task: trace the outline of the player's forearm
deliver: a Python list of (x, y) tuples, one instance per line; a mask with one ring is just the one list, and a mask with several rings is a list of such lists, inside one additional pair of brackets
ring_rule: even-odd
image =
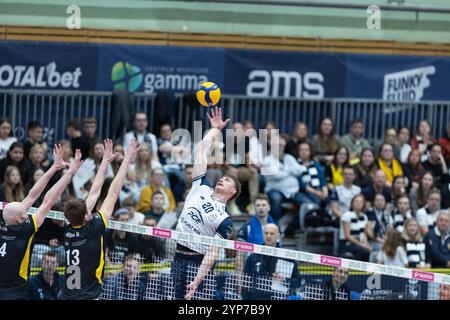
[(119, 170), (111, 184), (111, 185), (108, 192), (108, 197), (113, 197), (117, 200), (121, 191), (123, 185), (125, 181), (126, 176), (129, 166), (131, 163), (131, 161), (124, 159), (120, 166)]
[(73, 175), (68, 172), (66, 172), (58, 181), (46, 194), (43, 201), (43, 206), (53, 206), (53, 205), (61, 195), (66, 188), (69, 183), (71, 182)]
[(205, 149), (210, 149), (214, 142), (220, 134), (221, 132), (219, 129), (215, 128), (211, 128), (208, 132), (204, 137), (202, 141), (202, 145), (205, 151)]
[(197, 275), (194, 281), (199, 285), (204, 279), (207, 275), (213, 266), (218, 255), (218, 248), (214, 247), (211, 247), (210, 249), (203, 259), (200, 267), (199, 267)]
[(100, 195), (102, 186), (105, 178), (106, 173), (108, 166), (108, 164), (102, 161), (102, 162), (95, 177), (94, 181), (90, 190), (88, 196), (86, 200), (86, 204), (88, 212), (92, 211), (92, 210)]
[(24, 206), (28, 209), (29, 208), (30, 208), (33, 204), (39, 197), (47, 185), (50, 180), (54, 175), (57, 171), (56, 167), (52, 166), (51, 166), (49, 170), (37, 181), (29, 192), (27, 196), (23, 201)]

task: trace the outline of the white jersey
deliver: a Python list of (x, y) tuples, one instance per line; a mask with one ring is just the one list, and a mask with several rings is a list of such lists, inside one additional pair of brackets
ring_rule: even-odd
[[(213, 189), (209, 186), (204, 174), (193, 179), (191, 189), (186, 198), (183, 210), (178, 220), (176, 231), (226, 239), (229, 239), (232, 231), (232, 220), (229, 214), (225, 203), (213, 198)], [(202, 254), (206, 254), (209, 246), (200, 244), (183, 241), (178, 241), (178, 243), (194, 251)]]

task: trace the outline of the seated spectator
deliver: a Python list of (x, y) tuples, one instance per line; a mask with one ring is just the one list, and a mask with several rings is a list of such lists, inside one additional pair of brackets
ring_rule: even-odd
[(113, 154), (117, 154), (117, 156), (111, 164), (111, 166), (113, 173), (114, 177), (118, 173), (120, 166), (124, 158), (125, 154), (123, 146), (120, 144), (115, 144), (113, 148)]
[(26, 159), (24, 156), (24, 148), (22, 142), (14, 142), (10, 147), (5, 159), (0, 160), (0, 183), (4, 183), (4, 174), (3, 174), (8, 166), (16, 166), (19, 170), (23, 182), (25, 182), (27, 173), (26, 168)]
[(407, 161), (402, 166), (405, 177), (407, 177), (412, 188), (417, 188), (420, 182), (420, 180), (422, 176), (425, 172), (420, 161), (420, 152), (417, 150), (411, 150), (407, 158)]
[(372, 184), (375, 173), (378, 169), (376, 162), (375, 154), (373, 150), (368, 148), (362, 150), (359, 163), (355, 166), (356, 172), (356, 177), (355, 184), (364, 189)]
[(133, 130), (126, 133), (123, 138), (123, 145), (124, 149), (127, 149), (129, 144), (133, 138), (136, 138), (139, 145), (145, 142), (150, 145), (150, 149), (152, 153), (152, 159), (159, 162), (158, 153), (158, 146), (156, 136), (152, 133), (148, 131), (148, 120), (146, 112), (137, 112), (133, 115), (132, 122)]
[(375, 151), (378, 152), (377, 157), (381, 157), (379, 153), (382, 145), (388, 143), (386, 144), (390, 144), (393, 148), (394, 154), (393, 152), (393, 157), (396, 159), (400, 159), (400, 148), (398, 144), (397, 130), (393, 127), (389, 127), (385, 129), (384, 134), (384, 138), (382, 142), (375, 143), (374, 148)]
[(339, 247), (341, 254), (351, 253), (355, 260), (368, 261), (371, 250), (372, 252), (372, 248), (368, 243), (366, 233), (368, 219), (364, 212), (365, 202), (365, 197), (361, 194), (354, 197), (351, 202), (350, 211), (345, 212), (340, 219), (340, 227), (339, 236), (340, 242)]
[(69, 163), (73, 158), (73, 154), (74, 154), (72, 150), (71, 142), (67, 140), (62, 139), (58, 141), (58, 144), (60, 144), (64, 152), (63, 157), (63, 161)]
[[(269, 300), (276, 295), (283, 293), (287, 295), (295, 286), (298, 277), (298, 263), (295, 261), (268, 255), (253, 253), (246, 259), (244, 270), (244, 275), (250, 277), (250, 283), (242, 288), (242, 296), (244, 300)], [(280, 233), (277, 225), (269, 223), (265, 225), (263, 230), (264, 241), (264, 245), (271, 247), (276, 247), (280, 236)]]
[(24, 150), (24, 154), (25, 158), (29, 159), (30, 157), (30, 152), (32, 147), (37, 144), (42, 144), (43, 142), (43, 137), (44, 131), (42, 126), (39, 122), (35, 121), (33, 121), (28, 124), (27, 129), (27, 137), (23, 142)]
[(442, 152), (447, 163), (450, 163), (450, 121), (447, 126), (447, 130), (446, 134), (444, 134), (442, 138), (439, 139), (439, 143), (442, 147)]
[(343, 168), (349, 165), (349, 153), (347, 147), (339, 147), (334, 154), (334, 158), (330, 166), (325, 166), (325, 176), (328, 183), (328, 187), (330, 190), (335, 188), (338, 185), (342, 184), (344, 179), (343, 174)]
[(341, 141), (342, 145), (346, 147), (349, 151), (350, 155), (349, 160), (350, 165), (356, 165), (359, 161), (361, 153), (365, 148), (369, 148), (371, 147), (368, 141), (363, 138), (364, 126), (363, 121), (358, 118), (351, 120), (350, 131), (349, 133), (341, 137), (340, 141)]
[(42, 269), (38, 274), (30, 277), (28, 281), (29, 285), (29, 300), (57, 300), (60, 298), (64, 284), (63, 281), (64, 281), (63, 277), (59, 275), (57, 271), (58, 267), (58, 260), (56, 254), (53, 252), (46, 252), (43, 256), (41, 265)]
[(403, 242), (401, 234), (396, 229), (392, 228), (393, 229), (388, 230), (382, 249), (377, 256), (377, 263), (386, 265), (390, 266), (401, 267), (407, 267), (408, 263), (408, 260), (406, 252), (403, 246)]
[(249, 138), (249, 159), (250, 163), (259, 169), (261, 167), (264, 156), (268, 153), (264, 153), (260, 140), (257, 135), (256, 130), (255, 130), (252, 122), (246, 120), (242, 122), (245, 133)]
[(403, 232), (404, 224), (407, 219), (412, 218), (413, 214), (411, 213), (410, 206), (409, 198), (405, 196), (403, 196), (398, 198), (395, 204), (396, 204), (392, 213), (393, 226), (397, 231), (401, 233)]
[(6, 118), (0, 118), (0, 160), (5, 159), (9, 150), (9, 149), (14, 142), (17, 142), (17, 138), (12, 135), (12, 129), (11, 131), (12, 126), (10, 120)]
[(435, 179), (435, 185), (439, 187), (439, 189), (442, 183), (448, 184), (449, 178), (448, 168), (442, 153), (442, 146), (436, 143), (431, 146), (429, 154), (428, 160), (422, 163), (423, 168), (427, 171), (431, 171)]
[[(171, 140), (172, 136), (172, 128), (170, 124), (163, 124), (160, 129), (160, 137), (157, 141), (158, 145), (158, 156), (160, 160), (165, 172), (167, 175), (171, 185), (175, 185), (179, 181), (183, 179), (183, 165), (189, 162), (190, 154), (190, 147), (187, 147), (177, 142), (178, 143), (173, 144)], [(176, 153), (177, 157), (174, 156)]]
[(424, 241), (426, 245), (426, 257), (427, 263), (430, 263), (432, 268), (450, 268), (450, 233), (449, 229), (450, 225), (450, 215), (448, 211), (441, 211), (438, 216), (436, 226), (430, 230), (424, 237)]
[[(135, 234), (130, 232), (108, 229), (107, 228), (105, 240), (107, 251), (107, 255), (111, 263), (122, 263), (126, 255), (137, 252), (137, 242)], [(117, 216), (116, 221), (123, 223), (129, 223), (129, 216), (128, 212), (121, 212), (121, 214)]]
[(372, 247), (374, 252), (379, 251), (384, 243), (384, 238), (387, 232), (393, 225), (393, 220), (389, 211), (386, 210), (386, 200), (382, 194), (376, 194), (374, 200), (373, 207), (369, 208), (366, 213), (368, 221), (367, 224), (367, 235), (369, 242), (370, 246)]
[(379, 193), (383, 194), (387, 203), (391, 202), (391, 189), (386, 183), (386, 175), (383, 170), (378, 169), (375, 173), (374, 179), (372, 184), (362, 190), (362, 193), (365, 197), (368, 203), (369, 207), (373, 202), (376, 194)]
[(152, 195), (151, 208), (147, 211), (144, 214), (145, 217), (150, 217), (155, 218), (159, 223), (160, 218), (163, 216), (164, 212), (164, 194), (160, 191), (156, 191), (152, 193)]
[(332, 214), (338, 219), (340, 219), (344, 213), (350, 211), (351, 202), (353, 198), (361, 193), (361, 188), (353, 184), (356, 177), (354, 167), (346, 166), (343, 170), (344, 179), (343, 183), (337, 186), (331, 193), (330, 197)]
[(432, 151), (431, 150), (432, 145), (436, 143), (436, 141), (432, 135), (432, 130), (431, 123), (425, 119), (420, 121), (416, 134), (411, 140), (411, 147), (415, 150), (419, 150), (420, 154), (422, 155), (421, 160), (422, 162), (426, 161), (428, 151)]
[(403, 171), (400, 163), (394, 157), (394, 151), (392, 145), (385, 143), (381, 145), (379, 151), (378, 166), (386, 175), (386, 183), (390, 186), (392, 185), (393, 181), (396, 176), (404, 176)]
[(152, 170), (151, 177), (150, 185), (143, 188), (140, 197), (137, 207), (138, 212), (147, 212), (151, 208), (152, 204), (152, 195), (154, 192), (159, 191), (163, 194), (164, 198), (164, 202), (163, 209), (166, 211), (174, 211), (176, 207), (175, 199), (171, 190), (163, 185), (164, 173), (162, 168), (156, 168)]
[(270, 215), (270, 207), (269, 198), (264, 194), (259, 194), (254, 203), (255, 211), (255, 215), (249, 219), (246, 223), (242, 225), (237, 235), (237, 241), (243, 241), (261, 245), (264, 244), (263, 231), (264, 226), (271, 223), (275, 223), (273, 219)]
[(108, 278), (104, 286), (109, 289), (106, 291), (111, 294), (106, 295), (104, 294), (104, 299), (109, 300), (144, 300), (144, 297), (146, 289), (146, 280), (145, 276), (140, 274), (138, 258), (133, 255), (127, 255), (123, 261), (123, 271)]
[(411, 189), (409, 197), (411, 201), (411, 208), (413, 212), (417, 212), (418, 209), (425, 206), (429, 195), (434, 186), (434, 178), (432, 172), (425, 172), (421, 178), (418, 187), (414, 187)]
[(282, 217), (282, 202), (289, 200), (301, 206), (301, 197), (299, 193), (299, 182), (298, 178), (302, 172), (302, 168), (295, 158), (290, 155), (284, 153), (286, 142), (284, 137), (280, 136), (278, 148), (275, 148), (268, 156), (264, 158), (263, 165), (263, 170), (268, 173), (275, 173), (265, 176), (265, 193), (267, 193), (270, 200), (270, 205), (272, 209), (271, 214), (276, 223)]
[(407, 178), (403, 176), (396, 176), (393, 181), (392, 187), (391, 192), (392, 190), (392, 203), (395, 204), (397, 199), (404, 196), (408, 197), (407, 190)]
[(288, 140), (286, 145), (286, 149), (285, 151), (286, 153), (291, 155), (295, 158), (299, 158), (298, 152), (298, 148), (300, 143), (307, 142), (305, 143), (309, 142), (309, 131), (307, 125), (303, 122), (297, 122), (294, 127), (292, 134)]
[(77, 119), (72, 119), (67, 123), (66, 128), (66, 134), (69, 136), (73, 154), (75, 153), (76, 149), (80, 149), (82, 156), (82, 160), (83, 160), (90, 156), (91, 147), (89, 143), (82, 135), (79, 120)]
[(19, 170), (16, 166), (8, 166), (4, 173), (4, 182), (0, 186), (0, 201), (7, 202), (21, 202), (25, 198), (25, 194)]
[[(165, 256), (165, 245), (164, 240), (154, 236), (138, 234), (137, 239), (138, 246), (137, 247), (137, 251), (143, 259), (143, 263), (153, 263), (161, 261)], [(156, 227), (157, 223), (156, 219), (151, 217), (145, 217), (142, 225), (148, 227)]]
[(446, 300), (444, 301), (450, 300), (450, 285), (448, 285), (440, 283), (439, 286), (439, 300)]
[(95, 144), (101, 139), (96, 135), (97, 129), (97, 121), (95, 117), (87, 117), (83, 119), (83, 128), (82, 139), (89, 144), (89, 152), (88, 156), (92, 158), (94, 157), (93, 152), (94, 148), (94, 144)]
[[(407, 127), (401, 127), (398, 133), (398, 146), (400, 149), (400, 157), (399, 159), (401, 163), (406, 163), (409, 155), (412, 150), (410, 143), (409, 145), (410, 137), (410, 129)], [(420, 156), (419, 159), (420, 161)]]
[(27, 161), (26, 170), (26, 181), (27, 183), (30, 179), (31, 181), (32, 172), (37, 168), (42, 168), (45, 172), (49, 167), (49, 166), (46, 161), (46, 155), (45, 150), (43, 145), (39, 144), (35, 144), (31, 149), (29, 155), (29, 160)]
[(124, 200), (121, 205), (124, 209), (128, 210), (129, 219), (128, 223), (140, 225), (143, 223), (145, 216), (144, 214), (137, 211), (136, 210), (136, 204), (137, 202), (131, 197), (125, 199)]
[(141, 191), (145, 186), (149, 184), (151, 180), (152, 170), (155, 168), (162, 168), (161, 164), (152, 157), (153, 152), (152, 152), (150, 144), (143, 142), (140, 146), (135, 162), (130, 166), (130, 171), (134, 171), (137, 183)]
[(437, 216), (439, 215), (440, 210), (441, 194), (438, 189), (433, 189), (430, 193), (427, 200), (427, 204), (422, 208), (417, 211), (416, 216), (419, 226), (422, 235), (424, 235), (435, 226)]
[(347, 268), (339, 267), (334, 270), (331, 279), (326, 282), (324, 288), (324, 300), (350, 300), (350, 290), (346, 282), (347, 282), (349, 274), (349, 270)]
[(404, 226), (402, 236), (408, 259), (408, 268), (429, 268), (432, 266), (428, 263), (426, 263), (426, 247), (421, 234), (419, 228), (416, 218), (410, 218), (406, 220)]
[(193, 166), (191, 165), (186, 165), (184, 170), (183, 179), (179, 181), (177, 185), (174, 187), (173, 191), (175, 199), (177, 203), (184, 202), (185, 200), (185, 194), (186, 190), (191, 188), (192, 184), (192, 178)]
[(339, 136), (334, 133), (334, 125), (333, 120), (329, 117), (324, 117), (320, 122), (319, 130), (318, 134), (314, 135), (311, 140), (311, 142), (314, 147), (315, 159), (323, 165), (329, 166), (332, 162), (334, 160), (334, 156), (337, 150), (341, 145)]
[(128, 170), (123, 187), (122, 188), (119, 198), (121, 203), (122, 202), (127, 198), (132, 198), (137, 204), (139, 200), (141, 195), (141, 189), (140, 189), (136, 180), (135, 172), (132, 170)]

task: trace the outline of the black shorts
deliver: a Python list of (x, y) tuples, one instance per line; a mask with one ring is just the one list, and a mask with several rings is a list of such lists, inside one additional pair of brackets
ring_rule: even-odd
[(0, 300), (27, 300), (28, 298), (28, 283), (24, 283), (24, 284), (17, 286), (10, 286), (12, 287), (4, 286), (0, 286)]

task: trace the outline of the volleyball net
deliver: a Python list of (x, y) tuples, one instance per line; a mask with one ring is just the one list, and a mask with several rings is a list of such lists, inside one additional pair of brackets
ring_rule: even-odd
[[(444, 269), (437, 272), (430, 270), (401, 268), (275, 247), (270, 247), (230, 240), (226, 240), (185, 233), (153, 227), (123, 223), (111, 220), (107, 231), (106, 242), (108, 247), (103, 282), (102, 300), (162, 300), (183, 299), (189, 290), (187, 286), (198, 276), (201, 264), (210, 262), (211, 268), (193, 294), (193, 299), (206, 300), (419, 300), (450, 300), (450, 277)], [(49, 272), (48, 254), (55, 261), (51, 270), (63, 276), (65, 265), (65, 254), (61, 237), (64, 229), (65, 220), (62, 212), (52, 211), (36, 235), (30, 262), (30, 279), (44, 272)], [(207, 252), (207, 257), (213, 253), (216, 257), (213, 262), (188, 250), (176, 243), (197, 244)]]

